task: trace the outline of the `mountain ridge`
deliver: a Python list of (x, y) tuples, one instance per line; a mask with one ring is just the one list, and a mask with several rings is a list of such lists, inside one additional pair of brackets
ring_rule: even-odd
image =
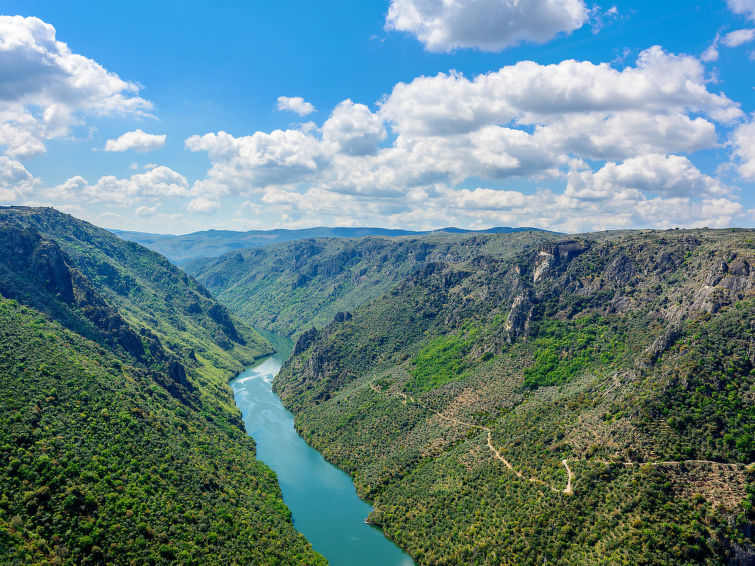
[(426, 231), (419, 231), (372, 227), (314, 227), (302, 229), (282, 229), (238, 231), (213, 229), (180, 235), (146, 233), (120, 230), (110, 230), (115, 234), (124, 239), (137, 242), (160, 253), (178, 265), (182, 265), (189, 261), (200, 258), (217, 257), (237, 250), (282, 242), (314, 238), (349, 238), (371, 236), (384, 236), (389, 237), (412, 236), (437, 233), (505, 233), (525, 231), (548, 231), (526, 227), (519, 228), (499, 227), (477, 230), (449, 227)]

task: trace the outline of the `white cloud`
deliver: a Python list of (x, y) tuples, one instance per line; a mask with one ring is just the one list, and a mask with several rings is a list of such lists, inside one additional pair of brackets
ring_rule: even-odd
[(685, 156), (651, 154), (629, 159), (620, 164), (609, 162), (596, 172), (590, 171), (571, 171), (568, 175), (568, 180), (565, 195), (586, 199), (606, 198), (618, 194), (630, 195), (634, 198), (640, 199), (643, 194), (664, 197), (718, 197), (727, 195), (730, 191), (719, 181), (700, 172)]
[(141, 206), (135, 209), (135, 214), (143, 217), (149, 217), (154, 216), (157, 210), (157, 206)]
[[(187, 138), (187, 149), (207, 152), (213, 164), (204, 182), (212, 184), (213, 199), (233, 191), (247, 193), (268, 187), (312, 183), (341, 192), (401, 193), (408, 187), (439, 183), (457, 184), (467, 178), (554, 177), (570, 157), (598, 160), (622, 160), (645, 154), (685, 153), (718, 146), (715, 121), (729, 121), (742, 115), (737, 105), (723, 95), (710, 92), (701, 63), (691, 57), (670, 55), (655, 47), (640, 54), (636, 65), (617, 70), (608, 65), (568, 60), (553, 66), (524, 61), (472, 79), (456, 74), (440, 74), (399, 84), (381, 102), (377, 113), (348, 99), (337, 106), (320, 129), (310, 123), (298, 129), (258, 132), (239, 138), (220, 132)], [(397, 135), (390, 146), (382, 147), (389, 128)]]
[[(640, 54), (635, 64), (622, 68), (570, 60), (548, 66), (525, 61), (471, 79), (454, 72), (397, 84), (379, 103), (376, 111), (347, 99), (335, 107), (320, 127), (311, 122), (295, 128), (235, 137), (223, 131), (187, 138), (187, 149), (207, 152), (212, 164), (205, 178), (192, 185), (190, 210), (213, 212), (227, 199), (245, 198), (251, 209), (273, 214), (288, 226), (354, 220), (400, 226), (523, 224), (566, 230), (581, 230), (623, 226), (722, 225), (742, 215), (736, 190), (699, 171), (685, 154), (720, 146), (716, 127), (734, 125), (743, 115), (737, 104), (718, 92), (711, 91), (702, 64), (692, 57), (671, 55), (656, 46)], [(498, 187), (464, 188), (488, 180)]]
[(391, 0), (386, 21), (386, 29), (411, 33), (431, 52), (448, 52), (458, 48), (476, 48), (486, 51), (500, 51), (507, 47), (526, 41), (544, 43), (560, 33), (568, 33), (581, 27), (588, 19), (590, 13), (583, 0), (532, 0), (525, 2), (513, 0)]
[(187, 208), (189, 211), (199, 213), (206, 214), (214, 212), (220, 208), (220, 204), (217, 200), (213, 200), (201, 197), (198, 197), (193, 199), (188, 203)]
[(0, 203), (7, 204), (12, 204), (18, 200), (23, 194), (29, 193), (38, 182), (22, 164), (5, 156), (0, 156)]
[(301, 116), (305, 116), (314, 112), (315, 108), (312, 104), (306, 101), (301, 97), (292, 97), (280, 96), (277, 100), (277, 109), (283, 111), (291, 111)]
[(121, 152), (129, 150), (133, 150), (139, 152), (147, 152), (156, 150), (164, 146), (166, 139), (166, 135), (157, 135), (145, 133), (140, 129), (127, 132), (115, 139), (107, 139), (105, 146), (105, 151), (116, 152)]
[[(613, 175), (598, 171), (591, 176), (585, 175), (586, 181), (598, 185), (594, 194), (589, 194), (581, 186), (582, 196), (573, 191), (560, 192), (544, 189), (531, 193), (515, 190), (488, 188), (462, 189), (441, 185), (410, 189), (404, 195), (378, 198), (343, 194), (316, 187), (299, 190), (269, 187), (258, 202), (250, 202), (245, 204), (257, 214), (273, 215), (289, 227), (309, 226), (329, 220), (338, 224), (357, 221), (361, 225), (378, 222), (382, 225), (423, 229), (452, 225), (482, 228), (492, 226), (535, 226), (570, 232), (637, 227), (709, 226), (720, 227), (747, 220), (746, 212), (738, 202), (728, 197), (703, 196), (699, 199), (688, 196), (662, 196), (646, 195), (620, 180), (608, 190), (600, 183)], [(652, 179), (642, 179), (646, 183), (652, 183)]]
[(421, 77), (409, 83), (398, 83), (382, 105), (381, 114), (393, 123), (398, 132), (405, 135), (444, 135), (469, 132), (489, 124), (536, 124), (546, 122), (561, 115), (595, 112), (614, 113), (627, 111), (671, 115), (691, 111), (702, 111), (719, 120), (730, 120), (740, 117), (742, 113), (734, 102), (724, 96), (709, 91), (703, 66), (693, 57), (667, 54), (659, 46), (641, 52), (636, 65), (619, 71), (609, 65), (567, 60), (555, 65), (541, 65), (527, 60), (469, 80), (458, 74), (439, 74), (433, 77)]
[(753, 115), (750, 122), (742, 124), (733, 132), (731, 142), (734, 148), (734, 155), (738, 162), (737, 170), (740, 176), (745, 179), (751, 181), (755, 181), (755, 115)]
[(741, 29), (733, 31), (725, 35), (721, 41), (725, 45), (728, 47), (736, 47), (751, 42), (755, 37), (755, 28), (750, 28), (748, 29)]
[(270, 184), (300, 182), (305, 180), (318, 171), (326, 158), (320, 141), (312, 135), (299, 130), (275, 130), (270, 133), (256, 132), (250, 136), (236, 138), (225, 132), (200, 136), (196, 135), (186, 139), (186, 148), (192, 151), (207, 151), (213, 162), (209, 175), (209, 179), (237, 189), (260, 187), (264, 187)]
[(364, 104), (356, 104), (348, 99), (338, 104), (322, 128), (323, 141), (336, 143), (344, 154), (355, 156), (364, 155), (372, 155), (377, 152), (380, 142), (386, 138), (387, 134), (382, 119), (374, 114)]
[(81, 175), (70, 178), (60, 185), (47, 189), (46, 193), (47, 197), (56, 201), (72, 200), (94, 202), (105, 202), (123, 206), (135, 204), (144, 200), (158, 200), (170, 197), (185, 197), (189, 195), (189, 183), (183, 176), (167, 167), (159, 166), (149, 171), (133, 175), (127, 179), (120, 179), (114, 176), (103, 176), (94, 184), (89, 184)]
[(57, 40), (54, 27), (35, 17), (0, 16), (0, 147), (4, 147), (7, 155), (14, 158), (23, 158), (44, 152), (44, 140), (68, 136), (72, 127), (82, 124), (83, 116), (102, 116), (120, 114), (143, 115), (153, 107), (150, 102), (138, 96), (139, 86), (123, 80), (94, 61), (71, 51), (66, 44)]
[(720, 41), (720, 32), (718, 32), (710, 46), (701, 54), (701, 60), (705, 62), (713, 62), (718, 60), (719, 54), (718, 46)]
[(727, 3), (730, 9), (735, 13), (744, 15), (750, 19), (755, 21), (755, 0), (727, 0)]

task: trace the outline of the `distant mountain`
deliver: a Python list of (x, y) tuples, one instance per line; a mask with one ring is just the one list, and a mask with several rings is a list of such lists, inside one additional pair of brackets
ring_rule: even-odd
[[(126, 240), (137, 242), (163, 255), (179, 266), (192, 259), (207, 257), (217, 257), (229, 252), (247, 248), (257, 247), (275, 243), (314, 238), (349, 238), (371, 236), (383, 236), (394, 237), (427, 234), (433, 232), (468, 233), (477, 231), (451, 227), (432, 231), (414, 231), (394, 229), (362, 227), (358, 228), (340, 227), (330, 228), (325, 227), (291, 230), (284, 229), (240, 231), (218, 230), (201, 231), (183, 235), (157, 234), (117, 230), (110, 231)], [(505, 233), (525, 231), (541, 231), (535, 228), (527, 228), (496, 227), (479, 231), (482, 233)]]
[(499, 235), (437, 232), (429, 234), (394, 238), (378, 237), (327, 239), (304, 239), (237, 251), (215, 258), (201, 258), (185, 263), (182, 267), (197, 278), (220, 301), (243, 319), (257, 327), (291, 336), (297, 336), (311, 326), (322, 327), (328, 324), (338, 312), (351, 310), (390, 291), (401, 280), (427, 264), (440, 261), (462, 261), (476, 254), (487, 253), (507, 257), (550, 235), (539, 232), (521, 232)]
[(255, 459), (254, 442), (247, 436), (227, 382), (246, 365), (272, 350), (260, 335), (217, 303), (202, 286), (155, 252), (50, 208), (0, 207), (0, 564), (105, 564), (192, 563), (321, 564), (325, 562), (294, 529), (273, 472)]

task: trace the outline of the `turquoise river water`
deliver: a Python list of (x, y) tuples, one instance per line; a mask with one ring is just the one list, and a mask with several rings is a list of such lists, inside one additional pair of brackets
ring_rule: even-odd
[(278, 353), (249, 368), (231, 382), (236, 404), (240, 408), (247, 431), (256, 440), (258, 458), (276, 471), (285, 502), (291, 510), (295, 527), (309, 540), (315, 550), (322, 554), (334, 566), (410, 566), (414, 564), (411, 558), (392, 542), (383, 536), (382, 531), (363, 522), (372, 508), (369, 504), (359, 499), (350, 477), (345, 473), (325, 460), (321, 454), (305, 443), (295, 430), (293, 416), (283, 406), (272, 390), (272, 381), (291, 352), (290, 343), (275, 340)]

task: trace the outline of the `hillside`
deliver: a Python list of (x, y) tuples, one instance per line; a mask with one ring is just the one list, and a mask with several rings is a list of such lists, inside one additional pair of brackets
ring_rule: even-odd
[[(602, 232), (569, 238), (550, 236), (521, 243), (512, 251), (505, 236), (495, 236), (461, 254), (445, 254), (431, 262), (419, 263), (377, 300), (366, 302), (319, 330), (301, 334), (294, 355), (273, 384), (306, 440), (353, 476), (359, 492), (375, 502), (371, 520), (423, 564), (566, 564), (747, 563), (754, 555), (751, 539), (755, 443), (755, 231)], [(313, 296), (322, 295), (320, 283), (314, 280)], [(310, 325), (303, 317), (299, 330)], [(298, 292), (307, 294), (309, 281)]]
[(271, 351), (270, 345), (246, 324), (233, 317), (198, 284), (155, 253), (53, 209), (0, 208), (0, 444), (0, 563), (154, 563), (177, 560), (183, 563), (318, 563), (322, 560), (293, 528), (273, 473), (254, 458), (254, 442), (246, 435), (226, 381), (251, 361)]
[(188, 263), (183, 267), (236, 314), (254, 326), (286, 335), (296, 336), (311, 326), (322, 327), (331, 321), (338, 312), (349, 311), (364, 303), (382, 296), (420, 266), (439, 261), (457, 262), (478, 254), (493, 254), (503, 257), (513, 254), (546, 236), (541, 232), (517, 232), (499, 235), (441, 233), (397, 238), (371, 237), (347, 239), (308, 239), (240, 251), (217, 258), (197, 260)]
[[(348, 227), (316, 227), (312, 228), (290, 230), (286, 229), (238, 231), (226, 230), (210, 230), (181, 235), (157, 234), (117, 230), (112, 230), (116, 235), (126, 240), (137, 242), (163, 255), (178, 265), (182, 265), (189, 261), (199, 258), (213, 258), (242, 249), (298, 240), (317, 238), (354, 238), (372, 236), (394, 237), (412, 235), (429, 234), (429, 232), (367, 227), (352, 228)], [(505, 233), (535, 230), (531, 228), (494, 227), (478, 233)], [(457, 228), (444, 228), (435, 232), (460, 233), (469, 233), (474, 231)]]

